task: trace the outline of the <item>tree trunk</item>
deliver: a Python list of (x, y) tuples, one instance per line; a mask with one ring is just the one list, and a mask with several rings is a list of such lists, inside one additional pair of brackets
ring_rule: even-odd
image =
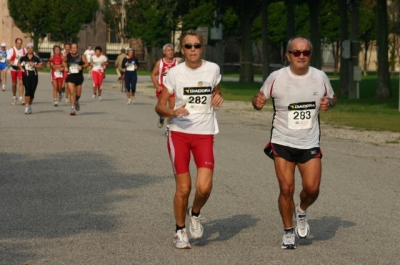
[(264, 0), (263, 2), (262, 0), (262, 10), (261, 14), (262, 18), (262, 70), (263, 80), (267, 80), (266, 79), (270, 73), (269, 58), (269, 53), (268, 32), (268, 22), (267, 18), (268, 4), (268, 0)]
[(285, 2), (287, 13), (287, 18), (286, 16), (287, 24), (287, 39), (285, 44), (284, 42), (283, 49), (282, 62), (285, 63), (286, 61), (286, 57), (285, 55), (287, 46), (286, 48), (286, 46), (287, 42), (293, 37), (295, 36), (295, 4), (296, 6), (295, 0), (285, 0)]
[(319, 17), (320, 5), (320, 1), (309, 0), (307, 1), (308, 5), (310, 14), (310, 39), (313, 45), (313, 54), (310, 61), (311, 66), (312, 66), (318, 69), (321, 69), (321, 45), (319, 27)]
[(240, 77), (239, 82), (245, 82), (249, 83), (254, 81), (253, 70), (253, 56), (252, 49), (251, 30), (252, 18), (248, 15), (250, 12), (250, 6), (246, 4), (243, 4), (241, 23), (241, 36), (242, 36), (240, 52)]
[[(344, 96), (348, 96), (349, 90), (349, 60), (344, 58), (343, 57), (341, 52), (340, 61), (340, 71), (339, 90), (339, 94)], [(347, 0), (338, 0), (339, 9), (340, 13), (340, 34), (341, 48), (342, 46), (343, 41), (348, 39), (348, 28), (347, 5)]]
[(377, 0), (378, 24), (377, 38), (378, 52), (378, 82), (377, 86), (376, 95), (379, 98), (391, 98), (390, 80), (389, 68), (388, 55), (388, 25), (387, 4), (387, 0)]

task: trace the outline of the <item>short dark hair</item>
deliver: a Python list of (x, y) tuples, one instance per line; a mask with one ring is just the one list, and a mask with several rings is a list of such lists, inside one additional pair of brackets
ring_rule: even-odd
[(95, 51), (98, 50), (101, 52), (102, 52), (102, 50), (101, 46), (96, 46), (95, 49)]

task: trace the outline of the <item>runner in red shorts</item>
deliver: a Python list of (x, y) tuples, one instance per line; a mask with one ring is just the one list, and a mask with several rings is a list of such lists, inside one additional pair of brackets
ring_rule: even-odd
[(27, 50), (21, 46), (23, 42), (21, 38), (16, 38), (15, 41), (15, 46), (7, 51), (7, 56), (8, 64), (11, 66), (10, 71), (12, 82), (12, 92), (13, 94), (12, 105), (15, 105), (16, 101), (16, 97), (17, 83), (19, 79), (19, 102), (22, 106), (25, 104), (23, 99), (24, 89), (23, 83), (22, 80), (23, 72), (19, 69), (18, 64), (19, 59), (23, 57), (23, 56), (27, 54)]
[(57, 45), (53, 47), (53, 54), (50, 58), (51, 74), (51, 78), (53, 86), (53, 92), (54, 106), (58, 106), (58, 102), (62, 99), (57, 97), (61, 96), (64, 80), (64, 74), (63, 57), (62, 55), (60, 46)]
[(96, 95), (98, 95), (98, 100), (101, 101), (102, 97), (102, 84), (105, 77), (104, 68), (108, 63), (108, 58), (104, 55), (102, 53), (102, 49), (100, 46), (96, 46), (95, 49), (95, 53), (90, 58), (90, 66), (92, 71), (93, 89), (93, 93), (92, 100), (96, 99)]
[[(193, 30), (183, 33), (180, 41), (180, 45), (185, 56), (185, 63), (179, 64), (169, 71), (164, 83), (165, 87), (156, 107), (156, 111), (159, 117), (170, 117), (170, 132), (168, 136), (168, 148), (175, 176), (176, 188), (174, 199), (174, 209), (176, 224), (176, 231), (173, 242), (176, 248), (183, 249), (191, 248), (185, 225), (186, 213), (190, 219), (189, 232), (194, 239), (200, 239), (203, 234), (202, 218), (200, 214), (201, 209), (206, 203), (211, 193), (214, 165), (214, 137), (219, 131), (214, 107), (220, 106), (223, 102), (219, 87), (219, 83), (221, 79), (220, 68), (214, 63), (201, 59), (204, 42), (202, 36)], [(192, 206), (187, 207), (191, 188), (191, 178), (189, 169), (190, 153), (192, 153), (197, 167), (196, 192)], [(171, 94), (175, 94), (175, 106), (172, 110), (166, 106)]]
[[(174, 57), (174, 52), (172, 44), (165, 44), (163, 47), (164, 58), (157, 61), (153, 69), (151, 77), (153, 83), (156, 88), (156, 94), (157, 98), (160, 98), (162, 91), (165, 87), (164, 85), (164, 81), (170, 69), (177, 65), (178, 61)], [(170, 109), (174, 109), (175, 103), (175, 96), (173, 93), (168, 100), (168, 105)], [(163, 127), (165, 117), (160, 116), (157, 123), (159, 128)], [(168, 135), (170, 122), (168, 117), (167, 119), (167, 125), (165, 134)]]

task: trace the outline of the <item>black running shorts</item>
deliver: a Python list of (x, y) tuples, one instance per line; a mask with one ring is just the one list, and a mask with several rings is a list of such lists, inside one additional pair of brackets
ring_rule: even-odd
[(72, 83), (78, 86), (78, 85), (82, 85), (84, 80), (83, 74), (79, 73), (80, 74), (68, 74), (68, 76), (66, 80), (67, 83)]
[(311, 159), (316, 158), (322, 158), (322, 152), (320, 148), (319, 147), (315, 147), (310, 149), (299, 149), (285, 146), (269, 142), (265, 147), (264, 149), (264, 153), (273, 160), (274, 156), (283, 158), (288, 161), (292, 162), (305, 163)]

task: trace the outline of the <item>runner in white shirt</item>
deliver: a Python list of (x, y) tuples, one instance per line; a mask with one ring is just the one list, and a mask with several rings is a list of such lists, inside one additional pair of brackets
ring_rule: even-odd
[[(254, 97), (252, 102), (255, 109), (260, 110), (269, 98), (273, 99), (274, 112), (273, 127), (271, 131), (271, 139), (265, 149), (265, 153), (274, 160), (275, 169), (280, 188), (280, 192), (278, 202), (284, 229), (281, 248), (286, 249), (296, 249), (295, 232), (299, 238), (306, 238), (310, 231), (307, 216), (307, 208), (314, 203), (318, 197), (321, 178), (321, 163), (322, 153), (319, 146), (320, 135), (319, 116), (320, 110), (325, 112), (336, 104), (337, 100), (328, 78), (324, 72), (309, 66), (312, 49), (312, 44), (308, 38), (297, 36), (288, 41), (286, 57), (290, 65), (272, 73), (264, 83), (259, 93)], [(300, 202), (296, 207), (293, 199), (295, 184), (294, 174), (296, 165), (299, 169), (302, 179), (302, 190), (300, 194)], [(292, 226), (294, 211), (297, 222), (295, 230)]]
[(93, 101), (96, 97), (96, 93), (98, 93), (98, 100), (101, 101), (102, 97), (101, 98), (102, 90), (102, 85), (104, 78), (104, 68), (108, 63), (108, 58), (104, 55), (102, 53), (102, 49), (100, 46), (96, 46), (95, 49), (95, 53), (90, 59), (90, 66), (92, 70), (93, 90), (93, 94), (92, 99)]
[(11, 66), (10, 71), (12, 82), (12, 92), (13, 94), (12, 105), (15, 105), (16, 101), (16, 95), (17, 83), (19, 79), (19, 102), (22, 106), (23, 105), (25, 104), (23, 100), (24, 92), (24, 88), (22, 80), (22, 75), (23, 77), (22, 71), (19, 69), (18, 64), (19, 59), (23, 57), (23, 56), (27, 54), (27, 50), (21, 46), (23, 42), (21, 38), (16, 38), (15, 41), (15, 46), (7, 51), (7, 59), (10, 66)]
[[(91, 45), (88, 45), (87, 51), (86, 49), (84, 53), (84, 54), (86, 57), (87, 62), (90, 62), (90, 58), (94, 55), (94, 51)], [(91, 77), (91, 68), (89, 65), (88, 70), (88, 78), (90, 81)]]
[[(176, 186), (174, 201), (174, 210), (176, 222), (176, 232), (174, 238), (175, 247), (181, 249), (191, 248), (187, 234), (185, 224), (186, 212), (190, 219), (189, 231), (194, 239), (202, 238), (203, 228), (201, 221), (200, 211), (211, 194), (214, 165), (214, 135), (219, 132), (214, 107), (220, 106), (223, 102), (219, 87), (221, 77), (218, 65), (201, 59), (204, 41), (201, 35), (194, 31), (187, 31), (181, 35), (180, 45), (186, 61), (170, 69), (164, 83), (164, 88), (155, 110), (160, 117), (170, 117), (170, 132), (168, 136), (168, 148), (175, 176)], [(188, 207), (188, 202), (191, 189), (191, 178), (189, 169), (190, 153), (192, 154), (197, 166), (196, 191), (192, 206)], [(175, 92), (175, 106), (172, 110), (166, 106), (169, 98)]]

